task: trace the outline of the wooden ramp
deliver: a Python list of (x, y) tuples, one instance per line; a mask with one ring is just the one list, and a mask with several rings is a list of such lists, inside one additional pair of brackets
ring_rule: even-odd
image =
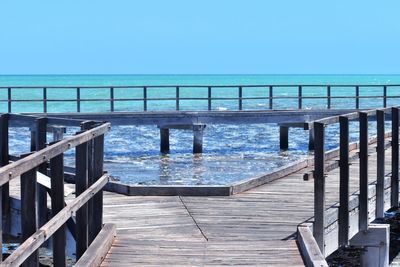
[[(297, 225), (313, 217), (313, 180), (303, 181), (303, 174), (309, 170), (304, 169), (296, 173), (240, 194), (228, 197), (129, 197), (112, 193), (104, 193), (104, 221), (117, 224), (117, 237), (102, 266), (212, 266), (225, 265), (258, 266), (304, 266), (303, 262), (296, 243), (296, 233)], [(334, 169), (326, 176), (326, 198), (327, 206), (331, 206), (338, 201), (339, 169)], [(359, 174), (357, 161), (350, 166), (350, 191), (355, 192), (358, 188)], [(370, 156), (370, 182), (376, 181), (376, 153)], [(386, 170), (390, 170), (390, 150), (386, 151)], [(353, 156), (358, 151), (352, 151)]]

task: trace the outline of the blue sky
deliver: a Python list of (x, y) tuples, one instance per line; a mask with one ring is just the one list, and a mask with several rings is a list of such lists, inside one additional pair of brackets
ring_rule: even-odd
[(90, 0), (49, 1), (1, 0), (0, 5), (0, 74), (396, 74), (400, 73), (400, 0), (374, 1), (338, 1), (259, 0), (212, 0), (193, 1), (161, 0), (118, 0), (114, 1)]

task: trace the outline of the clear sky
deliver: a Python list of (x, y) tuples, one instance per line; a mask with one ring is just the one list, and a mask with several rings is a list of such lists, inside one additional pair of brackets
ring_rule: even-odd
[(358, 74), (400, 74), (400, 0), (375, 1), (363, 0), (300, 1), (296, 0), (204, 0), (200, 1), (176, 0), (56, 0), (17, 0), (1, 0), (0, 5), (0, 74)]

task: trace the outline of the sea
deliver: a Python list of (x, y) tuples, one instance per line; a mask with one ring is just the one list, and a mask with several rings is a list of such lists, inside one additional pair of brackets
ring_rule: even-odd
[[(157, 126), (141, 125), (122, 126), (114, 125), (105, 138), (105, 168), (115, 179), (128, 184), (155, 185), (223, 185), (263, 175), (308, 155), (308, 132), (301, 129), (290, 129), (289, 138), (289, 149), (284, 151), (279, 150), (279, 127), (274, 124), (250, 124), (246, 125), (210, 124), (205, 128), (203, 154), (192, 154), (192, 132), (187, 130), (170, 130), (171, 153), (164, 155), (159, 152), (160, 135)], [(237, 97), (237, 85), (260, 85), (256, 87), (243, 89), (243, 97), (254, 97), (267, 96), (266, 85), (357, 85), (400, 85), (400, 75), (32, 75), (0, 75), (0, 112), (7, 112), (7, 89), (2, 87), (23, 87), (12, 92), (12, 99), (40, 99), (43, 93), (42, 89), (22, 88), (31, 86), (48, 87), (66, 86), (79, 87), (90, 86), (95, 88), (80, 91), (82, 99), (100, 99), (109, 97), (109, 89), (99, 88), (103, 86), (149, 86), (147, 98), (175, 97), (175, 88), (157, 88), (157, 86), (188, 86), (180, 89), (180, 96), (190, 98), (207, 96), (206, 88), (189, 87), (196, 85), (213, 86), (224, 85), (229, 87), (213, 89), (213, 97)], [(48, 102), (48, 112), (76, 112), (76, 103), (67, 100), (73, 99), (77, 93), (71, 89), (53, 88), (47, 90), (47, 98), (66, 101)], [(30, 132), (15, 128), (10, 131), (10, 152), (16, 154), (29, 152)], [(360, 100), (360, 108), (382, 107), (382, 87), (360, 87), (360, 96), (377, 96)], [(94, 112), (109, 111), (110, 107), (108, 102), (100, 101), (89, 101), (81, 103), (81, 112)], [(12, 112), (41, 112), (44, 106), (39, 102), (13, 103)], [(115, 88), (115, 98), (142, 98), (143, 89), (125, 88)], [(116, 101), (115, 111), (142, 111), (143, 103), (138, 101)], [(175, 101), (154, 101), (148, 101), (148, 111), (175, 110)], [(268, 109), (267, 99), (243, 100), (243, 110), (259, 110)], [(207, 110), (207, 102), (203, 100), (186, 100), (181, 103), (180, 108), (184, 110)], [(213, 102), (212, 110), (237, 110), (237, 101), (220, 100)], [(327, 128), (328, 150), (338, 145), (338, 126), (332, 125)], [(274, 108), (281, 109), (296, 108), (297, 99), (274, 99)], [(302, 107), (309, 109), (326, 107), (326, 99), (305, 99)], [(326, 87), (303, 87), (304, 96), (326, 96)], [(274, 96), (296, 96), (297, 88), (285, 86), (274, 89)], [(332, 100), (332, 108), (345, 108), (354, 107), (354, 99), (347, 98)], [(355, 96), (355, 91), (353, 86), (332, 89), (332, 96)], [(400, 95), (400, 86), (388, 86), (388, 96)], [(351, 139), (356, 140), (358, 135), (356, 123), (351, 123)], [(66, 165), (73, 165), (73, 151), (66, 154)], [(388, 106), (400, 105), (400, 99), (392, 98), (388, 100)], [(66, 135), (72, 135), (78, 129), (69, 129)], [(371, 121), (371, 136), (376, 129)]]

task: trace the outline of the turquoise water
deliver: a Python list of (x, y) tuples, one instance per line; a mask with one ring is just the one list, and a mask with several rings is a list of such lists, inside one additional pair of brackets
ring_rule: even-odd
[[(191, 131), (170, 130), (171, 155), (159, 155), (159, 131), (156, 126), (113, 126), (112, 131), (106, 136), (105, 167), (116, 179), (133, 184), (223, 184), (257, 176), (304, 157), (307, 153), (308, 132), (298, 129), (290, 130), (290, 149), (283, 152), (279, 150), (278, 134), (280, 129), (274, 124), (253, 124), (240, 127), (233, 125), (207, 125), (204, 138), (204, 153), (200, 155), (192, 155), (192, 135)], [(302, 84), (400, 84), (400, 75), (333, 76), (261, 75), (235, 75), (231, 76), (205, 75), (155, 75), (87, 76), (0, 76), (0, 86), (106, 86), (193, 85)], [(16, 129), (11, 132), (11, 149), (16, 153), (29, 150), (29, 134)], [(76, 104), (71, 102), (56, 102), (48, 105), (49, 112), (64, 111), (75, 111)], [(41, 99), (42, 90), (24, 89), (12, 97), (16, 99)], [(14, 112), (42, 111), (41, 103), (17, 103), (13, 108)], [(57, 89), (47, 91), (50, 99), (67, 99), (76, 96), (72, 91)], [(87, 102), (82, 105), (82, 111), (107, 111), (110, 103), (99, 103)], [(81, 97), (89, 99), (108, 97), (110, 92), (100, 88), (86, 91)], [(149, 104), (150, 110), (175, 109), (175, 103), (155, 102)], [(360, 99), (361, 107), (374, 107), (382, 105), (382, 98)], [(325, 100), (308, 100), (304, 99), (304, 108), (322, 108), (327, 106)], [(267, 100), (257, 100), (243, 105), (247, 109), (267, 109)], [(154, 89), (148, 92), (148, 97), (159, 97), (166, 94), (175, 97), (175, 90)], [(274, 102), (274, 108), (289, 108), (297, 105), (297, 100), (286, 99)], [(212, 109), (237, 109), (237, 102), (221, 101), (214, 104)], [(332, 147), (338, 143), (337, 127), (328, 127), (327, 135)], [(354, 88), (345, 87), (332, 90), (332, 95), (350, 96), (355, 94)], [(338, 99), (332, 101), (332, 107), (354, 107), (354, 100)], [(361, 88), (360, 95), (381, 95), (383, 89), (379, 87)], [(140, 110), (142, 106), (133, 102), (116, 105), (116, 110)], [(181, 104), (181, 108), (207, 109), (206, 103), (196, 101)], [(265, 86), (242, 92), (244, 96), (255, 96), (266, 95)], [(326, 88), (305, 88), (303, 90), (304, 95), (326, 95)], [(219, 90), (214, 96), (227, 97), (237, 96), (237, 88)], [(296, 88), (282, 88), (273, 92), (277, 95), (296, 95)], [(142, 97), (139, 92), (116, 91), (116, 97)], [(181, 96), (205, 95), (197, 89), (188, 88), (186, 92), (181, 90)], [(389, 86), (388, 95), (400, 95), (400, 88)], [(398, 105), (399, 99), (389, 99), (387, 105)], [(5, 99), (6, 94), (0, 90), (0, 99)], [(353, 139), (358, 138), (355, 130), (352, 134)], [(371, 135), (374, 131), (374, 125), (371, 123)], [(5, 109), (4, 103), (0, 108)]]
[[(232, 85), (294, 85), (299, 84), (307, 85), (364, 84), (371, 85), (400, 84), (400, 76), (393, 75), (381, 76), (353, 76), (347, 75), (341, 76), (327, 75), (323, 76), (311, 75), (306, 76), (290, 75), (153, 75), (116, 75), (68, 76), (0, 76), (0, 86), (38, 86), (42, 87), (53, 86), (70, 86), (74, 87), (91, 86), (138, 86), (183, 85), (190, 86), (180, 88), (180, 98), (204, 98), (199, 100), (180, 100), (180, 110), (208, 110), (208, 87), (199, 88), (189, 87), (193, 85), (231, 85), (232, 87), (212, 89), (212, 98), (239, 97), (238, 88)], [(76, 94), (76, 88), (47, 88), (47, 112), (77, 112)], [(110, 88), (81, 88), (80, 94), (82, 112), (106, 112), (111, 110), (111, 101), (103, 101), (110, 97)], [(114, 88), (114, 94), (115, 100), (114, 105), (115, 111), (143, 111), (144, 105), (142, 99), (144, 95), (143, 88)], [(243, 109), (250, 110), (260, 110), (269, 108), (268, 96), (269, 92), (267, 86), (243, 88), (243, 98), (262, 97), (266, 99), (243, 99)], [(323, 97), (319, 99), (303, 99), (303, 108), (326, 108), (327, 100), (322, 98), (327, 96), (327, 87), (311, 87), (303, 86), (303, 97)], [(18, 100), (41, 100), (43, 96), (43, 89), (27, 89), (21, 88), (12, 90), (12, 99)], [(42, 112), (44, 108), (42, 101), (34, 102), (12, 102), (12, 112)], [(176, 106), (175, 100), (147, 100), (147, 106), (148, 111), (175, 110)], [(147, 98), (176, 98), (176, 88), (162, 88), (152, 87), (147, 89)], [(213, 100), (211, 109), (216, 110), (238, 110), (238, 100)], [(296, 109), (298, 104), (297, 99), (281, 99), (273, 99), (273, 109)], [(298, 93), (298, 87), (278, 87), (273, 89), (274, 97), (296, 97)], [(338, 97), (355, 96), (355, 87), (332, 87), (332, 97)], [(334, 98), (331, 104), (332, 108), (346, 108), (355, 106), (355, 99), (341, 98)], [(360, 96), (383, 96), (383, 87), (360, 87)], [(383, 98), (374, 99), (360, 99), (360, 108), (367, 108), (376, 107), (378, 101), (382, 104)], [(0, 112), (7, 112), (7, 88), (0, 89)], [(392, 96), (397, 95), (400, 87), (388, 87), (387, 95)], [(400, 99), (388, 99), (388, 105), (400, 105)], [(102, 101), (92, 101), (96, 99), (103, 99)], [(132, 99), (126, 102), (121, 99)]]

